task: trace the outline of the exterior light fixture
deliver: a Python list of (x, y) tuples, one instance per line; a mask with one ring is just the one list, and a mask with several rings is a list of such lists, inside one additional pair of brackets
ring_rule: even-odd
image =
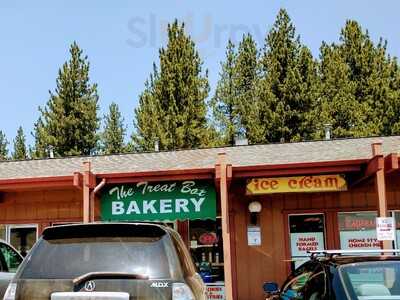
[(262, 207), (261, 203), (257, 201), (252, 201), (254, 202), (249, 203), (248, 208), (250, 213), (260, 213), (262, 209)]
[(250, 213), (250, 224), (253, 225), (257, 225), (258, 221), (258, 215), (261, 211), (262, 210), (262, 206), (260, 202), (256, 201), (252, 201), (248, 206), (248, 209)]

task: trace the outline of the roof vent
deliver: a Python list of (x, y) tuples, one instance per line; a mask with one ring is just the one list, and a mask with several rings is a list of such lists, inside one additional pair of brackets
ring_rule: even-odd
[(51, 145), (49, 145), (48, 148), (49, 154), (49, 158), (54, 158), (54, 147)]
[(332, 125), (328, 123), (326, 124), (324, 124), (325, 140), (329, 140), (331, 139), (332, 131)]
[(235, 136), (234, 141), (235, 142), (235, 146), (249, 145), (248, 144), (248, 140), (245, 135), (241, 136)]
[(154, 144), (154, 150), (155, 152), (159, 152), (159, 140), (160, 139), (156, 138)]

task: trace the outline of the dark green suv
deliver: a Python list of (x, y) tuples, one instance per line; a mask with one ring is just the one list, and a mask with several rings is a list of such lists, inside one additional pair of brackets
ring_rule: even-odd
[(178, 234), (173, 230), (165, 226), (150, 224), (111, 223), (97, 223), (99, 224), (70, 225), (48, 228), (44, 230), (43, 235), (28, 254), (10, 285), (4, 299), (9, 300), (59, 300), (102, 299), (113, 300), (146, 299), (201, 300), (205, 299), (205, 286), (200, 277), (197, 273), (187, 249)]

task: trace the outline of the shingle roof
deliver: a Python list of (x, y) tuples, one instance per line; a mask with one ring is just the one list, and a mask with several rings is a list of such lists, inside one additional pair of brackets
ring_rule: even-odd
[(393, 136), (389, 137), (349, 139), (322, 141), (242, 146), (163, 152), (126, 154), (83, 157), (74, 157), (51, 159), (0, 162), (0, 179), (15, 179), (60, 176), (71, 176), (74, 172), (81, 171), (83, 161), (91, 161), (93, 173), (98, 174), (126, 173), (135, 172), (162, 171), (186, 169), (206, 169), (215, 167), (218, 153), (223, 152), (227, 153), (228, 161), (234, 167), (266, 165), (276, 165), (293, 163), (316, 162), (347, 160), (368, 159), (372, 157), (371, 144), (378, 141), (383, 143), (382, 149), (385, 154), (400, 152), (400, 136)]

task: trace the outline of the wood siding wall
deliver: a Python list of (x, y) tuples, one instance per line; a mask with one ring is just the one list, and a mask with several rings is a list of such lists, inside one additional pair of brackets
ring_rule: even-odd
[(14, 193), (3, 193), (0, 202), (0, 224), (39, 224), (39, 234), (46, 227), (55, 222), (61, 222), (82, 221), (82, 192), (77, 190), (50, 190), (48, 191), (29, 191)]
[[(374, 181), (369, 181), (346, 192), (328, 193), (319, 193), (283, 194), (256, 196), (249, 197), (245, 195), (245, 182), (237, 182), (232, 184), (229, 200), (232, 204), (233, 227), (234, 238), (233, 242), (236, 256), (236, 264), (237, 300), (263, 299), (262, 285), (266, 281), (274, 281), (281, 284), (289, 273), (289, 264), (287, 260), (289, 256), (289, 251), (287, 215), (293, 213), (321, 212), (325, 213), (327, 247), (332, 249), (339, 248), (339, 241), (336, 215), (338, 211), (376, 210), (377, 197), (375, 192)], [(248, 203), (256, 199), (262, 203), (263, 209), (259, 216), (262, 238), (262, 245), (258, 247), (247, 246), (247, 227), (249, 223)], [(399, 176), (393, 176), (387, 179), (388, 209), (400, 209), (400, 197)]]

